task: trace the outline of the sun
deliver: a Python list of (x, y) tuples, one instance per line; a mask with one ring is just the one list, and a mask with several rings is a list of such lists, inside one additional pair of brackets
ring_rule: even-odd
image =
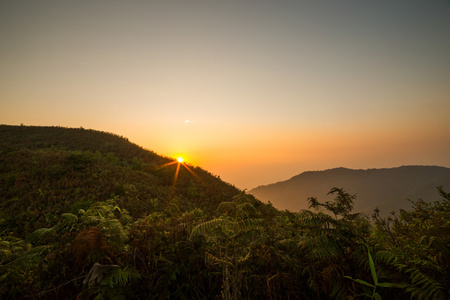
[(193, 175), (199, 182), (200, 180), (200, 179), (197, 174), (194, 173), (185, 161), (184, 156), (183, 158), (181, 155), (172, 160), (171, 158), (170, 162), (164, 164), (158, 167), (159, 168), (163, 168), (171, 165), (175, 165), (176, 163), (176, 168), (173, 181), (172, 188), (174, 191), (180, 171), (182, 165), (191, 175)]

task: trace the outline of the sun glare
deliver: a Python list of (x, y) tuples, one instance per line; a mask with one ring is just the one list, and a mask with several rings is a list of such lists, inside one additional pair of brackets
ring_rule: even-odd
[(201, 180), (185, 162), (184, 164), (185, 160), (182, 156), (178, 156), (173, 160), (160, 166), (159, 168), (162, 168), (167, 167), (171, 165), (175, 165), (176, 163), (176, 168), (174, 176), (172, 188), (174, 189), (177, 182), (177, 181), (181, 167), (182, 166), (192, 175), (199, 181)]

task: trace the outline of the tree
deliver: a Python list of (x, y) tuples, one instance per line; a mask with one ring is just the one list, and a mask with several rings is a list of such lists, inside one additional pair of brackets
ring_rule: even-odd
[(301, 235), (298, 246), (304, 257), (306, 265), (302, 273), (308, 277), (308, 286), (316, 293), (315, 297), (318, 299), (331, 296), (339, 299), (349, 295), (351, 290), (350, 283), (343, 280), (343, 275), (353, 271), (353, 266), (363, 251), (370, 233), (370, 225), (364, 217), (356, 213), (352, 213), (354, 196), (349, 194), (342, 189), (334, 187), (330, 190), (329, 194), (336, 194), (335, 200), (322, 203), (315, 198), (309, 198), (310, 207), (317, 211), (303, 210), (298, 214), (301, 221)]

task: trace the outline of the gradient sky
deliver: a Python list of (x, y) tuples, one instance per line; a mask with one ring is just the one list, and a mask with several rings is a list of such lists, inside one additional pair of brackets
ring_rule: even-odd
[(357, 0), (265, 1), (14, 1), (0, 1), (0, 124), (51, 125), (88, 128), (110, 132), (128, 137), (132, 142), (166, 156), (183, 155), (190, 164), (198, 165), (240, 188), (249, 188), (287, 179), (306, 170), (320, 170), (337, 167), (364, 168), (394, 167), (411, 164), (450, 166), (450, 2), (445, 0), (388, 0), (366, 1)]

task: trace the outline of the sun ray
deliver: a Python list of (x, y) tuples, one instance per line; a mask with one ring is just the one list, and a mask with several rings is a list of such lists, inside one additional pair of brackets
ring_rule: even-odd
[(196, 178), (200, 183), (201, 181), (197, 174), (196, 174), (185, 164), (182, 165)]
[(167, 163), (157, 167), (159, 169), (166, 167), (173, 164), (177, 163), (177, 161), (174, 161)]
[(185, 159), (181, 156), (176, 157), (174, 160), (157, 167), (157, 169), (161, 169), (165, 167), (177, 164), (177, 165), (174, 176), (172, 186), (172, 193), (175, 189), (175, 188), (180, 172), (180, 165), (182, 165), (197, 181), (201, 182), (201, 180), (199, 176), (186, 164)]
[(178, 163), (177, 166), (176, 171), (174, 177), (173, 185), (172, 188), (174, 189), (175, 186), (177, 181), (180, 168), (180, 163)]

